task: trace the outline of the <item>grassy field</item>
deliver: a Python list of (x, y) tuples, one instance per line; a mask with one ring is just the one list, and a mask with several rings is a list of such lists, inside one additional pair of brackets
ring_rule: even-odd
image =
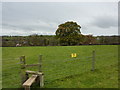
[[(45, 84), (44, 88), (117, 88), (118, 86), (118, 46), (116, 45), (96, 45), (92, 46), (58, 46), (38, 47), (3, 47), (2, 50), (2, 80), (3, 88), (19, 88), (21, 87), (20, 82), (20, 69), (19, 58), (21, 55), (25, 55), (27, 64), (39, 63), (38, 62), (38, 55), (41, 54), (43, 55), (42, 66), (43, 64), (42, 68), (45, 75)], [(95, 68), (96, 68), (94, 72), (91, 71), (92, 60), (93, 59), (89, 57), (92, 56), (92, 51), (95, 50), (96, 52), (96, 57)], [(70, 55), (72, 53), (77, 53), (77, 58), (71, 58)], [(29, 68), (29, 70), (37, 70), (37, 68)]]

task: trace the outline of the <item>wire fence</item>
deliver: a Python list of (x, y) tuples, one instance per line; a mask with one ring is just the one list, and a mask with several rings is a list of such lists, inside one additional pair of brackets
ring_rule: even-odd
[[(93, 70), (93, 72), (95, 68), (96, 70), (96, 67), (95, 67), (97, 64), (96, 65), (97, 61), (101, 61), (105, 60), (108, 62), (109, 59), (113, 57), (116, 57), (116, 60), (118, 55), (113, 53), (106, 53), (108, 54), (99, 55), (95, 55), (95, 59), (93, 62), (93, 57), (92, 55), (87, 57), (70, 58), (65, 59), (61, 61), (59, 60), (57, 61), (56, 59), (55, 62), (51, 62), (52, 64), (56, 63), (56, 62), (60, 64), (60, 63), (64, 63), (68, 62), (66, 63), (70, 65), (69, 66), (67, 65), (66, 64), (66, 68), (62, 66), (62, 68), (56, 68), (59, 70), (53, 70), (55, 69), (51, 70), (47, 70), (47, 68), (44, 68), (43, 71), (48, 72), (50, 72), (46, 74), (46, 77), (49, 77), (48, 80), (54, 80), (56, 77), (56, 79), (62, 77), (60, 78), (68, 76), (74, 74), (79, 74), (80, 72), (82, 73)], [(74, 61), (76, 63), (78, 63), (77, 66), (73, 66)], [(106, 64), (104, 63), (102, 64), (105, 64), (101, 66), (103, 66)], [(106, 59), (106, 58), (110, 58), (107, 60)], [(55, 66), (58, 67), (59, 67), (59, 65)], [(53, 73), (51, 76), (50, 73)], [(67, 71), (65, 70), (67, 67)], [(79, 67), (81, 68), (78, 68)], [(69, 68), (71, 69), (68, 69)], [(71, 73), (72, 71), (72, 74)]]
[[(54, 61), (49, 61), (51, 62), (47, 64), (51, 64), (62, 63), (69, 63), (70, 65), (71, 61), (72, 61), (72, 62), (76, 60), (80, 60), (78, 61), (81, 62), (91, 63), (87, 61), (92, 61), (90, 60), (94, 57), (91, 56), (83, 57), (78, 56), (80, 57), (72, 58), (71, 57), (63, 59), (62, 61), (57, 59), (55, 60), (54, 58)], [(19, 67), (15, 65), (19, 65), (22, 63), (19, 62), (19, 58), (6, 58), (8, 59), (3, 59), (2, 61), (3, 65), (2, 66), (6, 68)], [(102, 60), (98, 58), (100, 57), (113, 57), (113, 56), (116, 57), (118, 56), (112, 53), (108, 53), (106, 54), (100, 55), (96, 55), (94, 56), (98, 59), (95, 60)], [(61, 56), (66, 56), (64, 55), (58, 55)], [(102, 58), (103, 61), (104, 58)], [(81, 54), (81, 56), (82, 56), (82, 55)], [(7, 62), (8, 62), (8, 63), (7, 64)], [(5, 64), (4, 65), (4, 63), (5, 63)], [(11, 63), (12, 63), (12, 64), (11, 65)]]
[[(43, 65), (42, 63), (43, 67), (42, 65), (42, 70), (45, 74), (45, 77), (46, 81), (50, 81), (48, 83), (53, 81), (56, 80), (70, 76), (74, 75), (77, 74), (75, 75), (82, 73), (90, 71), (93, 67), (93, 63), (94, 63), (96, 67), (97, 60), (98, 61), (102, 61), (107, 59), (106, 58), (110, 58), (115, 57), (117, 58), (118, 56), (117, 54), (111, 53), (104, 54), (98, 55), (95, 54), (95, 61), (93, 62), (93, 53), (91, 53), (91, 55), (85, 57), (81, 57), (85, 55), (79, 55), (79, 56), (75, 58), (67, 57), (65, 56), (67, 55), (63, 55), (63, 58), (64, 57), (65, 57), (67, 58), (60, 60), (62, 59), (57, 60), (59, 59), (55, 59), (48, 62), (42, 61)], [(19, 73), (20, 69), (20, 63), (21, 65), (19, 58), (7, 58), (9, 59), (4, 59), (2, 60), (3, 64), (2, 67), (3, 71), (10, 70), (18, 70)], [(55, 57), (62, 57), (62, 56), (62, 55), (61, 55), (58, 56)], [(54, 56), (50, 56), (53, 57), (54, 57)], [(104, 57), (105, 57), (105, 58), (101, 58)], [(46, 59), (45, 57), (44, 59)], [(94, 68), (96, 68), (95, 66)]]
[[(20, 64), (19, 61), (21, 59), (19, 58), (10, 58), (4, 59), (3, 57), (2, 61), (3, 63), (6, 62), (4, 63), (11, 62), (15, 62), (15, 61), (19, 63), (15, 63), (16, 64)], [(68, 57), (70, 58), (64, 58), (66, 59), (62, 60), (66, 62), (67, 61), (80, 59), (81, 60), (87, 60), (93, 57), (91, 56), (85, 57), (81, 57), (79, 56), (78, 58), (74, 58)], [(115, 56), (117, 56), (112, 53), (107, 53), (109, 54), (97, 55), (95, 56), (98, 57), (104, 57), (102, 56), (112, 57), (109, 55)], [(53, 60), (59, 62), (60, 61), (61, 63), (61, 60), (57, 60), (59, 59), (55, 60)], [(62, 57), (66, 55), (58, 55), (60, 56), (56, 56), (58, 57), (62, 56)], [(54, 54), (53, 57), (55, 57)], [(82, 55), (81, 54), (81, 56), (82, 56)], [(51, 63), (52, 65), (52, 62)]]

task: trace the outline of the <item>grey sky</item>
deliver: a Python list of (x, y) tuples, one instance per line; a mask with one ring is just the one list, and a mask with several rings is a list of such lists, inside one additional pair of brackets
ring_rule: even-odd
[(59, 24), (63, 23), (67, 21), (74, 21), (78, 23), (82, 27), (81, 30), (82, 34), (92, 34), (96, 36), (97, 35), (118, 35), (118, 25), (117, 27), (118, 21), (118, 3), (116, 2), (73, 2), (3, 2), (2, 5), (2, 34), (0, 35), (28, 35), (38, 33), (36, 34), (54, 35), (57, 28)]

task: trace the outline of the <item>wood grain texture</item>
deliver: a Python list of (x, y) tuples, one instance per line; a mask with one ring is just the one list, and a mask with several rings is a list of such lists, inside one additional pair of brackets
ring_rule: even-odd
[(35, 81), (37, 77), (37, 75), (32, 75), (27, 81), (23, 83), (23, 87), (30, 86), (31, 86), (34, 81), (35, 83)]

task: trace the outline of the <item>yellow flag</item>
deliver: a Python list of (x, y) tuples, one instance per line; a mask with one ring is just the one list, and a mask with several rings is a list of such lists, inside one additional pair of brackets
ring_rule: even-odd
[(77, 54), (76, 53), (72, 53), (71, 55), (72, 59), (73, 57), (77, 57)]

